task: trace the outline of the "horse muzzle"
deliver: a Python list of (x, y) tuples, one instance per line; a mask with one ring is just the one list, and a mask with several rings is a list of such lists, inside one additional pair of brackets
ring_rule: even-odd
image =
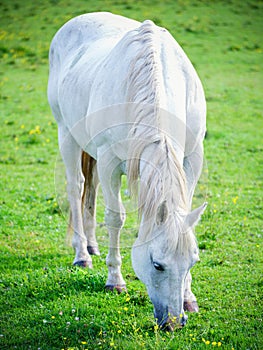
[(184, 314), (180, 316), (182, 317), (175, 317), (169, 316), (164, 319), (158, 320), (158, 324), (161, 330), (171, 332), (175, 331), (176, 329), (180, 329), (184, 327), (186, 325), (188, 317), (188, 316)]

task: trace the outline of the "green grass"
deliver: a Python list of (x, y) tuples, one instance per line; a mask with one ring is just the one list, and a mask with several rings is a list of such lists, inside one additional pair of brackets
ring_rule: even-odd
[[(136, 1), (57, 1), (20, 1), (0, 0), (0, 55), (1, 117), (0, 162), (0, 260), (0, 349), (7, 349), (179, 349), (263, 349), (262, 304), (263, 295), (262, 258), (262, 197), (263, 124), (262, 25), (263, 1), (186, 1)], [(144, 286), (135, 277), (130, 260), (130, 245), (135, 235), (137, 225), (135, 212), (129, 216), (122, 239), (123, 271), (128, 287), (129, 295), (118, 295), (104, 291), (104, 285), (107, 274), (105, 259), (107, 252), (107, 234), (104, 225), (97, 226), (102, 255), (94, 259), (94, 271), (88, 271), (72, 267), (73, 253), (65, 238), (67, 222), (64, 211), (60, 212), (56, 195), (63, 190), (54, 184), (54, 170), (60, 168), (57, 164), (58, 151), (56, 126), (47, 103), (46, 88), (48, 73), (48, 49), (52, 37), (65, 21), (79, 14), (98, 10), (106, 10), (140, 20), (148, 18), (169, 29), (185, 50), (198, 71), (205, 88), (208, 106), (208, 137), (205, 142), (206, 168), (194, 203), (202, 203), (204, 195), (210, 204), (197, 231), (202, 262), (193, 269), (193, 289), (199, 300), (200, 314), (189, 314), (189, 322), (185, 328), (172, 334), (163, 333), (156, 329), (151, 305)], [(98, 223), (103, 224), (103, 201), (99, 200)]]

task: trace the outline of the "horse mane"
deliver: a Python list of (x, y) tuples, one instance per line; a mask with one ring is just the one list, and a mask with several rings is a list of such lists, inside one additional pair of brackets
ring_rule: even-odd
[[(149, 222), (149, 227), (145, 230), (143, 240), (147, 239), (157, 215), (158, 209), (163, 202), (166, 202), (169, 213), (169, 216), (174, 215), (174, 210), (185, 213), (187, 211), (186, 188), (186, 180), (183, 168), (178, 160), (169, 135), (163, 131), (162, 124), (162, 115), (161, 111), (162, 95), (164, 92), (164, 83), (161, 69), (159, 41), (157, 39), (159, 35), (159, 28), (155, 26), (153, 22), (147, 20), (136, 30), (137, 32), (131, 39), (143, 44), (135, 55), (131, 63), (127, 75), (129, 82), (127, 89), (128, 102), (133, 103), (133, 112), (136, 116), (135, 122), (132, 126), (128, 136), (129, 144), (127, 163), (127, 172), (128, 182), (132, 193), (138, 196), (138, 201), (139, 215), (143, 215), (144, 219)], [(173, 231), (168, 229), (167, 233), (170, 246), (174, 248), (191, 244), (194, 238), (187, 235), (181, 234), (182, 240)], [(151, 166), (147, 171), (147, 178), (143, 177), (146, 183), (138, 185), (140, 175), (140, 162), (145, 151), (148, 155)]]

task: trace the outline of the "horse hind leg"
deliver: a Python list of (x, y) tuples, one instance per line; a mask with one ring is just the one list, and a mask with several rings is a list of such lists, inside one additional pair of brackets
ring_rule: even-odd
[(58, 130), (60, 150), (62, 158), (66, 168), (68, 198), (70, 206), (70, 228), (74, 231), (73, 235), (72, 244), (75, 250), (75, 258), (73, 264), (79, 266), (92, 268), (92, 260), (90, 255), (87, 250), (87, 239), (84, 233), (82, 211), (82, 197), (84, 181), (81, 164), (81, 157), (82, 151), (66, 127), (60, 125)]
[(96, 160), (90, 156), (86, 152), (82, 152), (82, 172), (85, 178), (83, 195), (82, 200), (83, 222), (84, 232), (87, 238), (87, 249), (90, 255), (101, 255), (99, 250), (95, 232), (96, 230), (96, 201), (98, 186), (99, 182), (97, 173)]

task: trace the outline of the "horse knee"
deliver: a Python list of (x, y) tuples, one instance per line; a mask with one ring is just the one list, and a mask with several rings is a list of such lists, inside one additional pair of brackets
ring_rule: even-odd
[(121, 229), (125, 221), (126, 215), (124, 211), (120, 212), (114, 211), (110, 209), (106, 209), (105, 212), (105, 222), (107, 227), (112, 228)]

